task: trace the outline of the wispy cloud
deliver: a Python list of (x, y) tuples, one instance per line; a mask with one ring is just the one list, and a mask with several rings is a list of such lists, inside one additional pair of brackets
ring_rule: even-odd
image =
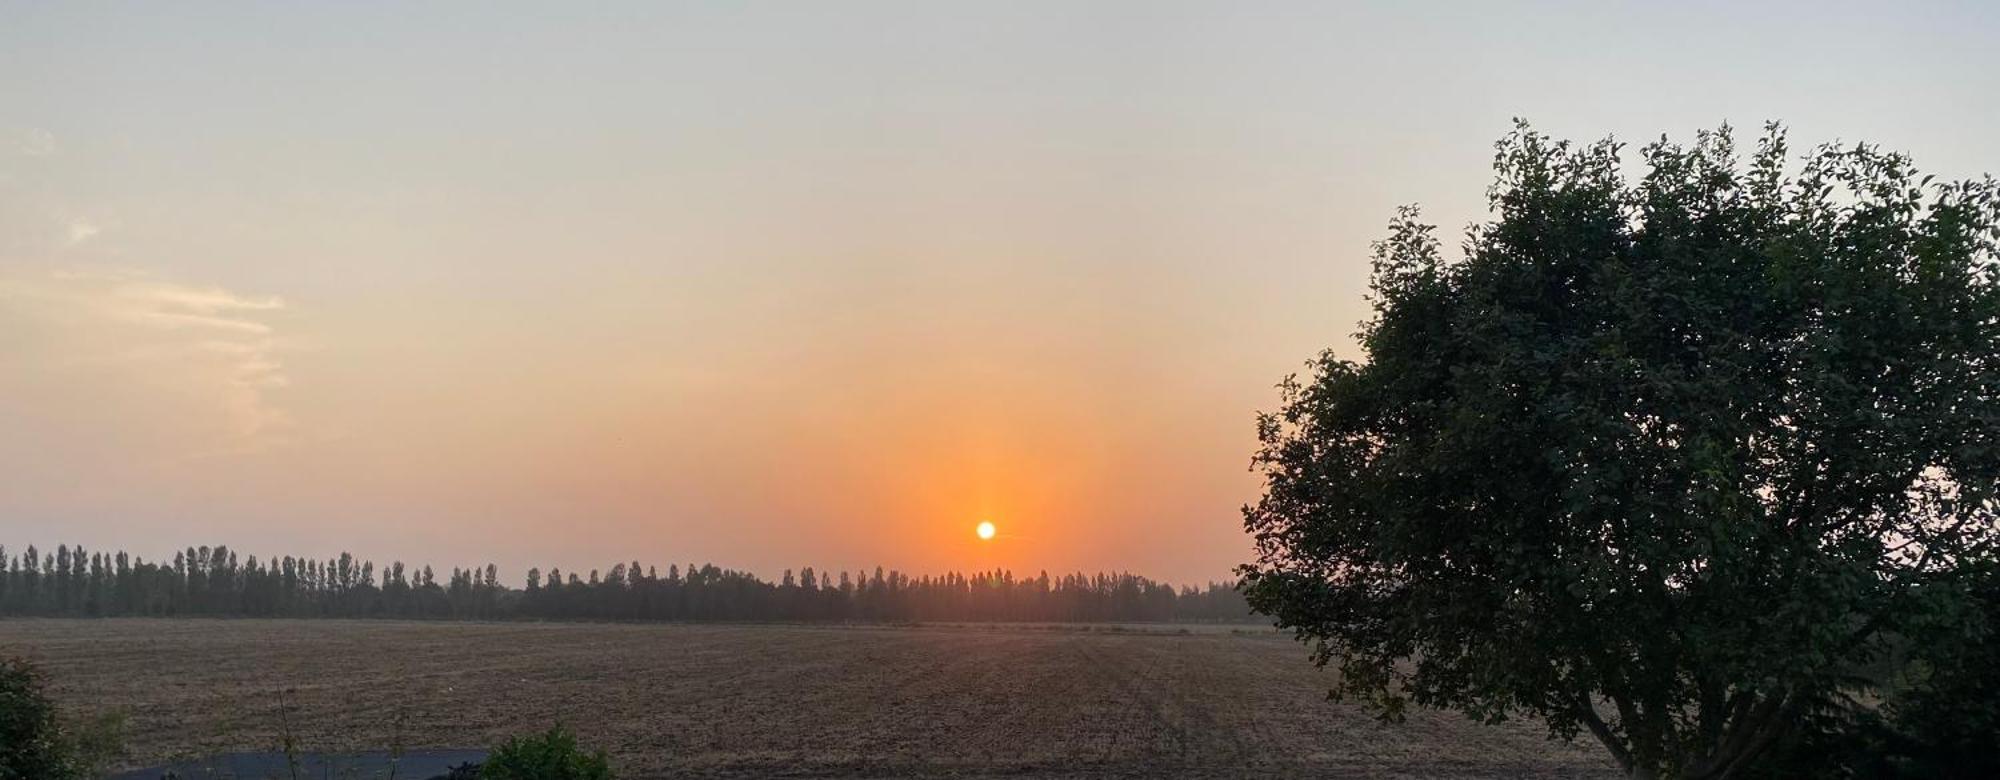
[(281, 344), (270, 318), (287, 308), (281, 297), (243, 295), (217, 286), (196, 286), (162, 280), (144, 273), (62, 270), (27, 273), (0, 273), (0, 313), (32, 320), (49, 348), (45, 358), (60, 366), (109, 368), (114, 378), (123, 375), (146, 378), (135, 386), (172, 388), (177, 398), (194, 400), (221, 414), (228, 449), (254, 448), (282, 440), (295, 425), (290, 415), (275, 403), (270, 393), (291, 383), (280, 356)]
[[(217, 287), (195, 287), (127, 278), (116, 280), (103, 291), (107, 313), (120, 319), (156, 328), (222, 331), (258, 336), (269, 335), (274, 329), (256, 315), (286, 308), (282, 299), (270, 296), (260, 297), (239, 295)], [(239, 346), (252, 342), (234, 342)]]
[(54, 154), (57, 145), (55, 135), (49, 131), (39, 128), (25, 128), (10, 133), (15, 149), (21, 154), (32, 157), (44, 157)]
[(77, 218), (69, 220), (66, 227), (65, 246), (75, 246), (81, 244), (102, 232), (102, 228), (87, 219)]

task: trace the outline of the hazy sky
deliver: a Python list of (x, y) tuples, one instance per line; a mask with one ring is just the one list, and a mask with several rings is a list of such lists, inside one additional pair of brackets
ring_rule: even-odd
[[(1798, 147), (1835, 138), (1879, 140), (1947, 177), (2000, 171), (2000, 6), (1991, 3), (1121, 4), (905, 3), (374, 4), (0, 3), (0, 544), (121, 546), (151, 558), (184, 545), (226, 543), (247, 553), (356, 554), (446, 565), (496, 562), (514, 582), (528, 566), (709, 561), (775, 575), (784, 568), (1127, 570), (1180, 581), (1220, 578), (1249, 555), (1236, 510), (1255, 496), (1253, 412), (1275, 405), (1274, 384), (1322, 347), (1355, 357), (1350, 335), (1363, 315), (1368, 248), (1397, 204), (1419, 202), (1450, 231), (1482, 216), (1492, 144), (1519, 115), (1558, 135), (1642, 140), (1718, 124), (1786, 120)], [(978, 519), (996, 521), (1001, 539), (975, 540)]]

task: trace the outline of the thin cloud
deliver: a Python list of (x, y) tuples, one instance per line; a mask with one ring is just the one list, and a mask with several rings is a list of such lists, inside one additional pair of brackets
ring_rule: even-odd
[[(268, 335), (274, 330), (255, 315), (285, 309), (284, 300), (274, 296), (245, 296), (217, 287), (197, 287), (158, 281), (137, 272), (60, 271), (48, 274), (49, 284), (36, 285), (30, 280), (18, 288), (123, 321), (164, 329), (192, 329)], [(239, 347), (258, 343), (210, 339), (203, 343), (233, 345)]]
[(46, 157), (55, 153), (57, 145), (56, 138), (52, 132), (39, 128), (26, 128), (15, 133), (15, 150), (21, 154), (31, 157)]
[(78, 218), (69, 221), (66, 226), (65, 246), (73, 247), (82, 244), (102, 232), (102, 228), (86, 219)]
[(114, 376), (141, 376), (194, 391), (185, 395), (213, 404), (224, 423), (227, 449), (235, 452), (281, 441), (294, 426), (291, 416), (274, 402), (270, 392), (290, 385), (275, 328), (268, 318), (287, 308), (283, 298), (240, 294), (217, 286), (195, 286), (160, 280), (142, 272), (65, 271), (0, 274), (0, 312), (38, 322), (53, 343), (61, 344), (50, 357), (60, 365), (110, 369)]

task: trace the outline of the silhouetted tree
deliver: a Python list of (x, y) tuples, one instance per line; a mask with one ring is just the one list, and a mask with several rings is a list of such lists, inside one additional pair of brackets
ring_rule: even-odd
[(1615, 143), (1571, 146), (1522, 127), (1499, 144), (1493, 222), (1469, 231), (1464, 261), (1447, 262), (1413, 209), (1400, 213), (1374, 255), (1373, 318), (1360, 333), (1367, 363), (1320, 358), (1308, 383), (1286, 382), (1283, 408), (1260, 419), (1265, 496), (1245, 513), (1260, 553), (1245, 570), (1251, 603), (1314, 643), (1315, 660), (1340, 666), (1338, 689), (1398, 715), (1404, 702), (1458, 709), (1485, 721), (1532, 713), (1565, 738), (1588, 729), (1633, 776), (1720, 777), (1739, 772), (1813, 708), (1906, 641), (1964, 641), (1933, 629), (1967, 608), (1960, 572), (1995, 553), (2000, 444), (2000, 185), (1992, 179), (1935, 185), (1902, 157), (1867, 146), (1819, 148), (1789, 177), (1783, 133), (1772, 127), (1744, 169), (1725, 127), (1685, 147), (1661, 141), (1642, 150), (1649, 172), (1627, 183)]

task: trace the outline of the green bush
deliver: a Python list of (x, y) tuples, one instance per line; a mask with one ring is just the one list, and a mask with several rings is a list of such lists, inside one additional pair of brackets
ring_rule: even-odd
[(23, 659), (0, 658), (0, 780), (65, 780), (81, 775), (70, 754), (53, 704), (44, 693), (38, 671)]
[(587, 754), (581, 750), (574, 735), (559, 724), (544, 733), (512, 738), (497, 748), (482, 766), (480, 776), (484, 780), (611, 780), (612, 776), (606, 757), (601, 751)]

